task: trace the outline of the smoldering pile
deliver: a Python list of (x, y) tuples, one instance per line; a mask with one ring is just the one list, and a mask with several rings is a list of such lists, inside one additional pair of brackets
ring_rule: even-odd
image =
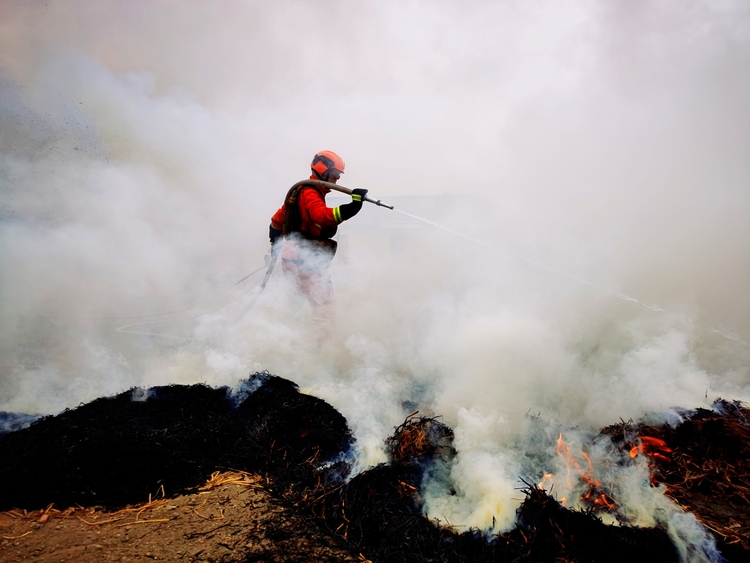
[(631, 456), (642, 453), (648, 457), (652, 472), (652, 482), (667, 485), (666, 494), (687, 510), (691, 512), (714, 534), (720, 551), (730, 561), (750, 561), (750, 409), (740, 403), (718, 399), (713, 404), (713, 410), (701, 409), (680, 412), (682, 420), (677, 424), (652, 425), (645, 421), (630, 421), (604, 428), (601, 433), (608, 435), (623, 449), (628, 449)]
[(597, 561), (678, 561), (677, 554), (664, 530), (605, 525), (592, 511), (570, 511), (543, 490), (528, 484), (523, 490), (526, 498), (517, 512), (516, 528), (507, 533), (488, 537), (476, 529), (459, 534), (424, 517), (421, 493), (422, 480), (429, 474), (446, 473), (455, 453), (451, 445), (453, 435), (452, 430), (435, 419), (409, 417), (386, 442), (391, 461), (359, 474), (338, 490), (317, 498), (310, 503), (314, 513), (375, 562), (426, 562)]
[[(544, 491), (527, 483), (514, 530), (489, 537), (475, 529), (460, 534), (423, 516), (422, 485), (425, 477), (448, 469), (454, 456), (452, 430), (434, 418), (409, 417), (385, 443), (392, 460), (350, 478), (352, 435), (343, 416), (324, 401), (298, 392), (296, 384), (266, 373), (254, 374), (235, 390), (197, 385), (134, 389), (113, 397), (100, 399), (53, 417), (41, 418), (26, 428), (0, 436), (0, 509), (103, 505), (112, 508), (140, 502), (157, 493), (173, 495), (195, 489), (216, 470), (231, 469), (265, 474), (273, 485), (274, 492), (301, 512), (314, 517), (368, 558), (376, 562), (543, 561), (678, 561), (678, 554), (664, 529), (605, 525), (594, 512), (569, 510)], [(654, 480), (668, 484), (670, 494), (718, 534), (719, 546), (730, 561), (747, 559), (750, 551), (741, 535), (749, 528), (744, 520), (737, 529), (727, 510), (715, 516), (702, 510), (705, 497), (720, 492), (735, 509), (749, 515), (747, 467), (750, 438), (747, 409), (735, 403), (721, 403), (716, 410), (686, 413), (684, 423), (675, 427), (653, 427), (629, 422), (605, 430), (623, 449), (643, 446), (643, 435), (663, 439), (662, 460), (655, 456)], [(699, 479), (694, 470), (703, 467)]]

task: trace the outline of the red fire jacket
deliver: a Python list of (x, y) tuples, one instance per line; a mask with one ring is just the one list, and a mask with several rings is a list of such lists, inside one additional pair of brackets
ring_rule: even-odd
[[(326, 207), (325, 196), (330, 190), (313, 186), (305, 187), (303, 186), (298, 197), (298, 204), (301, 214), (302, 222), (300, 230), (307, 238), (316, 239), (330, 238), (335, 235), (338, 224), (342, 222), (339, 207), (333, 208)], [(284, 222), (285, 204), (272, 216), (271, 223), (273, 228), (281, 231)], [(317, 179), (312, 175), (310, 179)]]

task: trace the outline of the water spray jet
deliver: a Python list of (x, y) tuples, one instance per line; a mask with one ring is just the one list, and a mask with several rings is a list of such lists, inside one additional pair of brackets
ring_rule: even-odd
[[(600, 290), (610, 296), (620, 300), (638, 305), (653, 312), (665, 314), (676, 320), (685, 321), (685, 317), (677, 315), (658, 305), (646, 302), (621, 292), (614, 291), (586, 279), (549, 266), (493, 245), (430, 220), (398, 209), (397, 212), (439, 229), (446, 231), (454, 235), (495, 251), (504, 253), (518, 260)], [(750, 345), (738, 335), (729, 331), (704, 323), (696, 323), (717, 334), (746, 347)]]

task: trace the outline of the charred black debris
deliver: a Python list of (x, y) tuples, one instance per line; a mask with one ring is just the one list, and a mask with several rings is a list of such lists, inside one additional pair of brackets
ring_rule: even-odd
[[(0, 436), (0, 510), (97, 505), (113, 509), (141, 502), (156, 494), (174, 495), (197, 489), (217, 470), (238, 470), (265, 475), (274, 493), (306, 516), (313, 517), (373, 562), (559, 562), (678, 561), (678, 556), (665, 530), (605, 525), (593, 511), (571, 511), (531, 483), (523, 486), (524, 501), (518, 510), (516, 527), (507, 533), (488, 536), (476, 529), (458, 533), (426, 518), (423, 513), (422, 483), (426, 476), (449, 471), (454, 455), (452, 430), (436, 418), (408, 417), (385, 443), (391, 460), (350, 478), (353, 437), (344, 417), (326, 402), (299, 392), (295, 383), (266, 373), (255, 373), (237, 388), (175, 385), (135, 389), (36, 420), (29, 426)], [(750, 433), (747, 409), (737, 403), (718, 403), (714, 411), (696, 411), (675, 427), (625, 423), (604, 429), (620, 447), (648, 449), (638, 437), (651, 436), (669, 445), (651, 450), (665, 458), (653, 457), (655, 483), (666, 483), (670, 494), (715, 532), (721, 548), (730, 561), (748, 560), (750, 549), (746, 542), (747, 521), (738, 529), (734, 520), (698, 510), (691, 503), (696, 495), (721, 495), (733, 506), (750, 514), (748, 460)]]

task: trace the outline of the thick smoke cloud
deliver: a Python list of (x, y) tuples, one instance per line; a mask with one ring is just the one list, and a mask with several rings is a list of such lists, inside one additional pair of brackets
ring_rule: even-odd
[[(412, 409), (443, 416), (456, 430), (459, 458), (452, 472), (460, 494), (449, 498), (436, 483), (429, 511), (456, 524), (509, 526), (519, 479), (551, 469), (523, 465), (524, 444), (541, 439), (529, 430), (527, 412), (559, 425), (590, 430), (626, 418), (708, 403), (717, 396), (750, 399), (750, 103), (750, 11), (744, 2), (443, 2), (225, 2), (219, 7), (185, 2), (6, 2), (0, 5), (0, 351), (0, 409), (48, 414), (135, 385), (203, 382), (232, 385), (251, 371), (265, 369), (294, 380), (338, 407), (356, 430), (361, 467), (383, 460), (382, 440)], [(367, 187), (376, 198), (396, 198), (404, 209), (455, 231), (436, 228), (372, 206), (341, 227), (343, 250), (332, 266), (338, 313), (332, 337), (320, 347), (310, 333), (310, 309), (290, 307), (278, 274), (258, 300), (251, 288), (261, 275), (228, 290), (238, 280), (263, 264), (268, 222), (289, 186), (308, 175), (307, 164), (315, 151), (326, 148), (342, 153), (348, 166), (342, 185)]]

